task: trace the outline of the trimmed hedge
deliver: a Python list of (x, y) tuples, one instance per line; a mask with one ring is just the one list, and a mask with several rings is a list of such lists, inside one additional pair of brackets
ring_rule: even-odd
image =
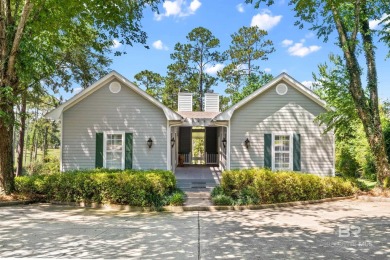
[[(102, 169), (95, 170), (79, 171), (74, 171), (49, 175), (37, 175), (16, 177), (15, 181), (16, 187), (16, 191), (31, 198), (40, 199), (46, 201), (77, 202), (85, 202), (125, 204), (133, 206), (146, 206), (159, 207), (170, 203), (170, 196), (176, 192), (176, 180), (174, 175), (171, 171), (155, 170), (144, 171), (134, 170), (127, 170), (123, 171)], [(179, 195), (175, 195), (175, 205), (180, 201)]]
[(223, 172), (220, 187), (216, 187), (211, 194), (215, 205), (229, 205), (233, 204), (238, 205), (264, 204), (296, 201), (315, 200), (326, 198), (349, 196), (354, 194), (358, 189), (355, 184), (350, 181), (337, 177), (320, 177), (316, 175), (286, 171), (273, 172), (267, 169), (252, 168), (254, 169), (233, 170)]

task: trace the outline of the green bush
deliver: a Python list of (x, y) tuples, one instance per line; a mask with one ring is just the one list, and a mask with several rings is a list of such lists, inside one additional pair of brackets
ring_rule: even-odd
[(383, 182), (383, 187), (386, 188), (390, 188), (390, 177), (388, 176), (386, 177), (385, 178)]
[(358, 190), (359, 184), (337, 177), (320, 177), (316, 175), (286, 171), (273, 172), (268, 169), (262, 169), (254, 168), (249, 169), (225, 171), (222, 175), (221, 186), (217, 186), (211, 193), (215, 205), (229, 205), (233, 204), (238, 205), (263, 204), (295, 201), (314, 200), (332, 197), (349, 196), (353, 194)]
[(60, 173), (60, 162), (58, 156), (55, 156), (49, 155), (42, 161), (38, 161), (31, 163), (27, 169), (27, 173), (30, 175), (48, 175), (58, 173)]
[(234, 204), (234, 200), (230, 197), (226, 195), (221, 194), (219, 195), (218, 195), (212, 198), (212, 201), (214, 205), (232, 205)]
[(175, 206), (182, 206), (184, 204), (185, 200), (185, 195), (181, 190), (177, 190), (172, 193), (172, 194), (167, 197), (166, 205)]
[(16, 187), (16, 191), (31, 197), (43, 197), (46, 201), (77, 202), (87, 202), (127, 204), (134, 206), (148, 206), (159, 207), (163, 205), (166, 197), (170, 195), (175, 190), (176, 182), (175, 176), (172, 172), (160, 170), (140, 171), (130, 170), (122, 171), (102, 169), (97, 170), (77, 171), (47, 175), (22, 176), (15, 179)]

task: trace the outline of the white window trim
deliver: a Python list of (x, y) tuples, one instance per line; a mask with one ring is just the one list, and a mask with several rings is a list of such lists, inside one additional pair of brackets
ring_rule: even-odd
[(284, 136), (289, 136), (290, 141), (289, 148), (289, 166), (288, 170), (293, 170), (293, 132), (272, 132), (272, 145), (271, 143), (272, 151), (272, 170), (275, 171), (275, 148), (274, 146), (275, 136), (283, 135)]
[(124, 170), (125, 168), (125, 132), (123, 131), (105, 131), (103, 136), (103, 167), (106, 168), (106, 157), (107, 145), (106, 143), (108, 134), (121, 134), (122, 136), (122, 151), (121, 166), (121, 170)]

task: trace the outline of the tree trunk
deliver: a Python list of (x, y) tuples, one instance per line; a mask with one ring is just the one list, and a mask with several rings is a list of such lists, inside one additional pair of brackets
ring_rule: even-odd
[(13, 105), (0, 99), (0, 103), (5, 102), (0, 106), (0, 110), (6, 113), (7, 117), (7, 121), (4, 117), (0, 117), (0, 171), (0, 193), (10, 194), (14, 189), (14, 176), (12, 150), (13, 146), (13, 120), (14, 116)]
[(42, 146), (43, 154), (43, 160), (45, 160), (47, 156), (48, 150), (48, 126), (45, 126), (44, 134), (43, 143), (43, 148)]
[(20, 115), (20, 122), (19, 141), (17, 155), (17, 165), (16, 176), (18, 176), (22, 175), (23, 163), (23, 159), (24, 147), (25, 143), (24, 142), (25, 138), (26, 118), (26, 93), (22, 93), (22, 101)]
[(34, 148), (36, 135), (36, 126), (33, 126), (33, 131), (31, 139), (30, 156), (30, 167), (33, 159)]
[[(374, 47), (372, 40), (371, 31), (367, 17), (367, 11), (365, 3), (355, 7), (361, 8), (361, 12), (357, 13), (362, 15), (362, 20), (356, 16), (355, 24), (360, 22), (359, 30), (363, 41), (363, 48), (367, 66), (367, 87), (369, 91), (369, 98), (367, 98), (361, 80), (361, 71), (356, 53), (356, 38), (350, 39), (346, 30), (347, 26), (343, 22), (335, 5), (330, 6), (333, 13), (333, 17), (339, 37), (339, 41), (343, 51), (350, 80), (349, 90), (357, 110), (357, 113), (362, 123), (369, 143), (370, 149), (374, 156), (377, 173), (377, 179), (380, 184), (383, 184), (383, 180), (390, 175), (390, 168), (385, 150), (385, 144), (380, 120), (377, 90), (377, 79), (375, 62)], [(358, 35), (354, 34), (351, 37)]]
[[(378, 92), (378, 85), (376, 63), (371, 29), (369, 27), (369, 21), (366, 19), (362, 19), (361, 34), (366, 62), (367, 68), (367, 87), (369, 90), (369, 98), (368, 102), (370, 106), (371, 120), (373, 121), (367, 126), (371, 126), (366, 133), (374, 157), (377, 170), (377, 179), (379, 183), (383, 184), (384, 179), (388, 176), (390, 176), (390, 167), (386, 152), (385, 143), (379, 111)], [(361, 11), (364, 17), (369, 13), (365, 5), (363, 5)]]

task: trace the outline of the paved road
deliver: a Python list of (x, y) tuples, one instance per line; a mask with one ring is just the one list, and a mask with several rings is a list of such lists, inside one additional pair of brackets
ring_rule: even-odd
[(296, 207), (237, 212), (204, 212), (170, 213), (134, 213), (114, 212), (40, 204), (0, 208), (0, 258), (9, 257), (81, 258), (131, 258), (154, 259), (223, 259), (315, 259), (319, 258), (336, 259), (390, 259), (390, 202), (368, 202), (349, 200)]

